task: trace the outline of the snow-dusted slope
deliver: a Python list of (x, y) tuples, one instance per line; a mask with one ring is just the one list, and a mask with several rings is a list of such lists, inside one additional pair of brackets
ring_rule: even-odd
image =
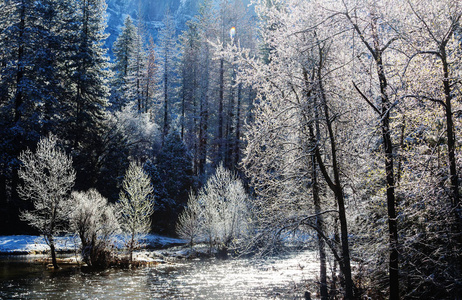
[(147, 34), (152, 36), (156, 40), (158, 31), (162, 26), (162, 20), (167, 11), (174, 16), (177, 23), (178, 30), (182, 30), (187, 20), (191, 19), (196, 13), (199, 0), (106, 0), (107, 6), (108, 26), (106, 30), (110, 35), (106, 42), (106, 47), (112, 50), (112, 45), (119, 33), (125, 19), (128, 14), (135, 20), (141, 20)]

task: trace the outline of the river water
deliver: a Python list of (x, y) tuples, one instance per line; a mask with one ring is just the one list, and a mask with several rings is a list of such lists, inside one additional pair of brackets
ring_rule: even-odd
[(131, 270), (111, 269), (101, 272), (85, 273), (76, 268), (64, 268), (59, 271), (47, 270), (44, 265), (37, 263), (30, 257), (0, 257), (0, 299), (115, 299), (276, 299), (300, 299), (306, 289), (307, 280), (315, 279), (319, 268), (314, 252), (303, 251), (274, 258), (243, 258), (223, 260), (216, 260), (212, 259), (174, 262)]

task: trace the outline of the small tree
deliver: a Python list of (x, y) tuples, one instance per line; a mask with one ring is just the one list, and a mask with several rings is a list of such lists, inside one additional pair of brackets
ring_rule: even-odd
[(183, 211), (179, 216), (178, 221), (176, 228), (176, 231), (179, 237), (185, 239), (189, 240), (189, 243), (192, 249), (195, 239), (199, 236), (200, 228), (201, 208), (196, 196), (193, 192), (190, 192), (188, 201), (187, 205)]
[(199, 191), (198, 200), (203, 207), (204, 214), (203, 216), (204, 228), (210, 243), (215, 243), (218, 245), (220, 252), (225, 253), (235, 239), (245, 236), (249, 227), (250, 211), (249, 201), (241, 180), (233, 173), (220, 164), (213, 176), (209, 178), (205, 186)]
[(154, 200), (152, 196), (153, 190), (150, 179), (144, 170), (141, 164), (131, 161), (128, 169), (127, 169), (120, 194), (119, 199), (120, 224), (123, 232), (129, 236), (127, 243), (131, 263), (133, 259), (133, 251), (137, 245), (142, 236), (148, 233), (150, 229), (151, 220), (151, 216), (154, 210)]
[(204, 187), (199, 191), (197, 196), (191, 193), (188, 202), (187, 207), (180, 216), (177, 228), (177, 233), (183, 238), (188, 238), (192, 244), (195, 238), (199, 236), (206, 240), (209, 244), (211, 252), (213, 245), (217, 245), (221, 253), (225, 255), (228, 249), (236, 239), (246, 236), (248, 232), (251, 214), (251, 209), (246, 192), (240, 179), (234, 174), (225, 168), (220, 164), (214, 175), (210, 177)]
[(38, 143), (35, 154), (28, 149), (20, 154), (19, 159), (22, 165), (18, 173), (23, 182), (18, 188), (18, 193), (23, 200), (31, 200), (33, 205), (34, 209), (30, 211), (25, 211), (21, 213), (21, 218), (26, 221), (43, 235), (46, 242), (50, 247), (52, 258), (52, 263), (54, 268), (58, 268), (55, 251), (54, 236), (59, 233), (67, 229), (69, 217), (73, 207), (69, 202), (69, 194), (74, 184), (76, 174), (72, 166), (72, 159), (57, 147), (57, 137), (51, 134), (47, 137), (41, 139)]
[(107, 267), (110, 261), (111, 253), (110, 248), (114, 235), (118, 233), (120, 228), (116, 213), (113, 205), (108, 202), (96, 189), (91, 189), (86, 192), (72, 192), (72, 198), (75, 208), (71, 217), (71, 229), (79, 235), (82, 246), (82, 259), (88, 266), (95, 267)]

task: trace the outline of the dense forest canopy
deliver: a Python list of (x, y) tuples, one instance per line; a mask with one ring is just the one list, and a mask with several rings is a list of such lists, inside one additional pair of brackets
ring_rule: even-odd
[[(254, 0), (250, 6), (240, 0), (168, 1), (142, 1), (126, 1), (80, 0), (0, 0), (0, 234), (32, 232), (25, 216), (35, 208), (29, 200), (71, 198), (79, 209), (94, 200), (112, 215), (117, 213), (111, 203), (129, 202), (129, 174), (141, 174), (147, 194), (143, 198), (154, 204), (152, 218), (139, 226), (157, 233), (179, 234), (192, 242), (199, 236), (226, 250), (240, 237), (249, 252), (275, 253), (289, 233), (309, 233), (316, 239), (320, 262), (319, 289), (322, 300), (339, 294), (350, 300), (366, 295), (373, 298), (408, 299), (460, 299), (462, 292), (462, 219), (460, 205), (461, 141), (461, 29), (462, 3), (451, 0)], [(32, 184), (41, 175), (52, 182), (55, 157), (62, 157), (72, 181), (65, 190), (44, 189), (44, 193)], [(42, 149), (49, 149), (50, 164), (37, 173), (33, 158)], [(227, 214), (208, 211), (214, 207)]]

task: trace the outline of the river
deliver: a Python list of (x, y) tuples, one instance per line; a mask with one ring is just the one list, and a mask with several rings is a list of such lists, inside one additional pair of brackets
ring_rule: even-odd
[(43, 264), (36, 263), (33, 257), (4, 256), (0, 258), (0, 299), (109, 299), (231, 299), (300, 299), (306, 289), (307, 281), (315, 279), (319, 267), (315, 253), (310, 251), (302, 251), (275, 258), (242, 258), (223, 260), (208, 259), (204, 260), (182, 261), (129, 270), (117, 269), (111, 269), (101, 272), (86, 273), (77, 268), (64, 268), (59, 271), (47, 270)]

